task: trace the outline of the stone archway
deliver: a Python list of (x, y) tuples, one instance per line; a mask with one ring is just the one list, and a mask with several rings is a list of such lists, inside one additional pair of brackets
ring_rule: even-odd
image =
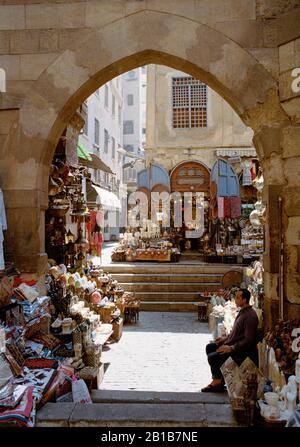
[[(105, 25), (92, 28), (85, 33), (85, 37), (75, 49), (72, 45), (54, 59), (33, 84), (23, 102), (18, 114), (18, 118), (12, 127), (4, 145), (5, 157), (1, 166), (1, 176), (4, 187), (9, 225), (9, 231), (5, 242), (13, 248), (15, 258), (21, 269), (38, 273), (44, 271), (46, 258), (44, 251), (44, 211), (47, 206), (47, 188), (49, 168), (56, 144), (65, 126), (78, 106), (96, 89), (117, 75), (141, 65), (155, 63), (172, 67), (188, 73), (206, 83), (228, 101), (244, 122), (254, 130), (254, 142), (266, 174), (266, 201), (271, 202), (276, 190), (269, 191), (268, 187), (273, 185), (289, 187), (287, 172), (282, 178), (279, 174), (283, 163), (280, 142), (290, 123), (288, 116), (281, 107), (277, 83), (267, 70), (253, 56), (234, 41), (212, 27), (179, 15), (145, 9)], [(268, 251), (273, 242), (278, 240), (278, 232), (267, 229), (266, 294), (270, 302), (277, 297), (277, 282), (278, 271), (272, 267)], [(296, 280), (295, 245), (292, 235), (289, 244), (294, 246), (291, 253), (293, 259), (288, 268), (294, 284)], [(287, 238), (296, 221), (286, 218)], [(299, 301), (300, 284), (297, 284), (297, 290), (293, 292), (295, 303)]]

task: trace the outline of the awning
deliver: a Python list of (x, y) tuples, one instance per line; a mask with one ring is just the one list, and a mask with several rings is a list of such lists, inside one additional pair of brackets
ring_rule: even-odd
[(114, 175), (114, 173), (109, 166), (106, 165), (98, 156), (94, 154), (90, 154), (91, 158), (91, 161), (89, 160), (84, 159), (80, 157), (80, 159), (79, 160), (82, 165), (90, 168), (102, 170), (103, 171)]
[(92, 159), (91, 155), (83, 146), (78, 143), (77, 144), (77, 153), (78, 157), (85, 160), (92, 161)]
[(111, 174), (115, 174), (114, 173), (97, 155), (89, 153), (81, 144), (77, 143), (77, 154), (79, 159), (79, 163), (84, 166), (95, 169), (98, 169)]
[(93, 184), (92, 183), (92, 187), (96, 190), (100, 202), (103, 207), (109, 209), (121, 209), (121, 203), (117, 195), (110, 191), (104, 189), (100, 187)]
[(216, 155), (219, 156), (225, 156), (232, 157), (236, 156), (253, 157), (257, 157), (256, 150), (253, 148), (221, 148), (216, 150)]

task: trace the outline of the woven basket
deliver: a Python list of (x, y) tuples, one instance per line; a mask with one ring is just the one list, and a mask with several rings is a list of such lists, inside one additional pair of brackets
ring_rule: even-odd
[(81, 344), (82, 342), (82, 335), (81, 331), (73, 331), (72, 336), (73, 345), (76, 344)]

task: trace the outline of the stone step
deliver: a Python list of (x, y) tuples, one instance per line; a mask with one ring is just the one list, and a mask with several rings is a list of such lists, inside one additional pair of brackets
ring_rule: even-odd
[(198, 263), (194, 264), (174, 263), (134, 263), (136, 264), (128, 263), (117, 263), (113, 264), (102, 265), (101, 267), (104, 271), (113, 274), (122, 273), (130, 274), (128, 273), (153, 274), (157, 273), (174, 274), (184, 274), (188, 273), (203, 274), (220, 274), (222, 275), (231, 270), (244, 270), (241, 266), (234, 265), (214, 264), (202, 264)]
[(195, 292), (161, 292), (139, 292), (135, 293), (135, 297), (143, 302), (152, 301), (161, 301), (176, 302), (180, 301), (185, 302), (199, 302), (203, 301), (199, 293)]
[(181, 293), (190, 292), (199, 292), (209, 290), (216, 290), (222, 287), (220, 282), (198, 283), (181, 282), (169, 283), (162, 283), (156, 282), (152, 283), (142, 282), (136, 282), (132, 283), (118, 283), (126, 291), (139, 293), (137, 292), (183, 292)]
[(163, 301), (143, 301), (145, 302), (141, 302), (141, 308), (140, 306), (141, 311), (158, 312), (197, 312), (197, 302), (191, 302), (179, 301), (175, 302)]
[(213, 393), (173, 392), (137, 391), (109, 390), (97, 390), (95, 389), (91, 391), (91, 396), (93, 403), (162, 403), (160, 404), (169, 403), (220, 403), (218, 404), (230, 403), (228, 395), (226, 391), (217, 394)]
[(36, 427), (145, 427), (217, 427), (222, 426), (233, 427), (238, 426), (230, 404), (226, 403), (222, 404), (218, 403), (176, 403), (100, 403), (86, 404), (64, 403), (48, 403), (37, 412), (36, 421)]
[(147, 274), (141, 273), (114, 273), (112, 277), (121, 283), (145, 282), (152, 283), (163, 282), (165, 283), (170, 282), (174, 283), (187, 281), (188, 283), (194, 282), (199, 283), (203, 282), (208, 283), (213, 282), (221, 284), (223, 274), (214, 274), (210, 273), (204, 274), (199, 274), (191, 273), (181, 274), (157, 273), (151, 273)]

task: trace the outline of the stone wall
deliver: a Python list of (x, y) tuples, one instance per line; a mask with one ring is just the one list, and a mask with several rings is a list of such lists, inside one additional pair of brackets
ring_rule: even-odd
[[(0, 177), (6, 201), (9, 229), (6, 235), (6, 245), (22, 270), (41, 273), (45, 267), (44, 238), (44, 211), (47, 206), (47, 188), (49, 168), (57, 141), (78, 106), (96, 89), (115, 76), (141, 65), (152, 63), (169, 66), (201, 79), (227, 101), (247, 126), (251, 127), (254, 133), (254, 143), (264, 169), (266, 182), (265, 199), (269, 208), (269, 219), (277, 200), (274, 187), (280, 186), (284, 205), (285, 267), (286, 276), (285, 287), (288, 313), (295, 313), (300, 303), (298, 232), (300, 215), (297, 192), (300, 185), (299, 162), (299, 109), (300, 93), (290, 91), (291, 71), (299, 65), (300, 12), (299, 1), (281, 0), (137, 0), (65, 1), (7, 0), (0, 3), (0, 67), (6, 70), (7, 80), (6, 93), (0, 93)], [(278, 234), (269, 220), (266, 233), (266, 319), (269, 324), (276, 313), (278, 294), (277, 279), (271, 247), (278, 245)]]

